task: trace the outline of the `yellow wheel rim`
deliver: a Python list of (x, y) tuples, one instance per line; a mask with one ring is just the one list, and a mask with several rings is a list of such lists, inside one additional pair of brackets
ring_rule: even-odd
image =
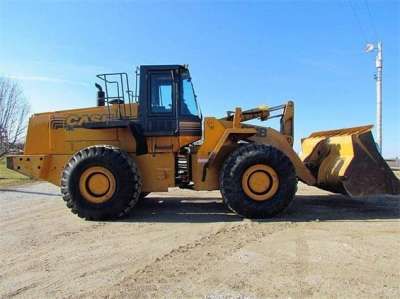
[(242, 187), (246, 195), (252, 199), (256, 201), (263, 201), (271, 199), (275, 195), (278, 190), (279, 186), (279, 178), (275, 170), (269, 166), (262, 164), (256, 164), (246, 169), (242, 177)]
[(80, 178), (79, 185), (80, 191), (83, 197), (88, 201), (92, 203), (98, 204), (103, 203), (111, 199), (115, 191), (116, 187), (116, 183), (114, 175), (107, 169), (103, 167), (95, 166), (97, 167), (91, 167), (85, 170), (82, 174)]

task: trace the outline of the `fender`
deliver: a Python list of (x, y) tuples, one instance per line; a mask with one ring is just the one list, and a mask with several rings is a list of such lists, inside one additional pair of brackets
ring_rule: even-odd
[(300, 158), (291, 146), (286, 137), (279, 132), (271, 128), (263, 128), (265, 133), (252, 136), (248, 139), (256, 143), (265, 144), (271, 145), (283, 152), (291, 161), (295, 169), (297, 175), (300, 180), (309, 185), (316, 185), (316, 179), (309, 169), (305, 166)]

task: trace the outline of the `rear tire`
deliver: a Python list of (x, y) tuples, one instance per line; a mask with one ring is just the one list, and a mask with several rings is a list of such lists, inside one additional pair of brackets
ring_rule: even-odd
[[(251, 144), (243, 146), (236, 150), (228, 157), (224, 163), (220, 173), (220, 188), (225, 204), (236, 213), (247, 218), (265, 218), (274, 216), (286, 209), (293, 199), (297, 190), (297, 179), (295, 170), (289, 158), (281, 151), (269, 145)], [(259, 178), (254, 179), (254, 184), (256, 191), (252, 191), (252, 186), (246, 187), (250, 180), (248, 172), (255, 168), (257, 169), (252, 173), (267, 173), (269, 170), (273, 175), (263, 174), (266, 178), (268, 188), (262, 185)]]
[(127, 154), (116, 147), (104, 145), (96, 145), (83, 149), (77, 153), (70, 159), (65, 168), (62, 175), (61, 186), (61, 191), (68, 208), (75, 214), (82, 218), (90, 220), (100, 220), (111, 219), (124, 216), (135, 206), (139, 198), (141, 187), (141, 180), (138, 169), (135, 163)]

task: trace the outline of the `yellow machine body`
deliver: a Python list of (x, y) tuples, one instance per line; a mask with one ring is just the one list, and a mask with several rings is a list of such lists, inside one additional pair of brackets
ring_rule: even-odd
[[(195, 146), (190, 159), (190, 174), (194, 190), (219, 190), (219, 174), (221, 167), (227, 156), (240, 145), (240, 141), (272, 145), (283, 152), (291, 160), (299, 179), (309, 185), (315, 185), (323, 189), (352, 196), (359, 196), (381, 193), (396, 194), (400, 192), (399, 182), (376, 149), (369, 126), (313, 133), (309, 137), (302, 140), (302, 153), (300, 158), (293, 149), (293, 118), (294, 112), (293, 103), (290, 102), (284, 106), (280, 132), (270, 128), (243, 124), (243, 121), (268, 114), (268, 107), (243, 112), (238, 107), (232, 117), (219, 119), (212, 117), (205, 117), (204, 122), (202, 143)], [(138, 117), (138, 103), (123, 106), (116, 105), (69, 110), (35, 114), (30, 119), (25, 147), (23, 155), (8, 156), (7, 163), (9, 168), (34, 178), (51, 182), (60, 186), (61, 176), (67, 162), (79, 150), (94, 145), (110, 145), (118, 147), (128, 153), (137, 163), (142, 179), (142, 192), (167, 191), (169, 187), (176, 187), (176, 156), (182, 148), (199, 140), (200, 136), (154, 136), (146, 138), (147, 153), (138, 155), (136, 151), (137, 141), (129, 128), (88, 129), (83, 125), (87, 122), (102, 122), (108, 120), (110, 115), (117, 117), (120, 110), (125, 108), (132, 120)]]

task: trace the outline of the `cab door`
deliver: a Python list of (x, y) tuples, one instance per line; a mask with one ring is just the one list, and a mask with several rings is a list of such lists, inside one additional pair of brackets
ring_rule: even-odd
[(140, 79), (146, 82), (141, 82), (140, 113), (140, 119), (143, 126), (144, 136), (170, 136), (177, 135), (177, 115), (176, 111), (177, 85), (175, 71), (170, 69), (168, 70), (164, 69), (143, 69), (144, 73)]

